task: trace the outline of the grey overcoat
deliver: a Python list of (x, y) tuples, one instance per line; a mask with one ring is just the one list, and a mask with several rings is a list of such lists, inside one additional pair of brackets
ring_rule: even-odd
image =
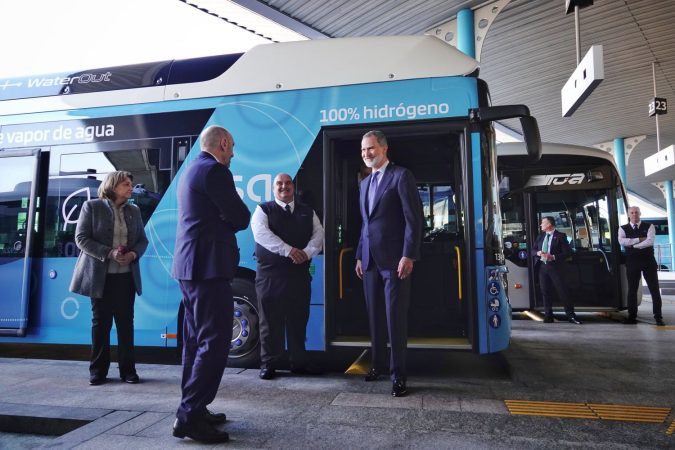
[[(112, 248), (114, 220), (114, 213), (108, 200), (94, 199), (84, 203), (77, 223), (75, 235), (75, 243), (81, 251), (78, 257), (70, 286), (70, 291), (93, 298), (102, 298), (109, 260), (108, 256)], [(138, 258), (130, 264), (131, 271), (137, 294), (141, 295), (142, 289), (139, 265), (140, 258), (146, 250), (148, 243), (145, 233), (140, 210), (136, 205), (127, 203), (123, 208), (124, 217), (127, 227), (127, 246), (129, 250), (135, 252)]]

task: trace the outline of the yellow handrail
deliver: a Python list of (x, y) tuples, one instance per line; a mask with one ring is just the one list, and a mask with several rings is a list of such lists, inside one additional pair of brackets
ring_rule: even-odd
[(462, 279), (461, 272), (461, 252), (459, 246), (455, 246), (456, 257), (457, 261), (458, 283), (458, 298), (460, 302), (462, 299), (462, 284), (461, 277)]
[(340, 250), (339, 261), (339, 299), (343, 299), (343, 258), (344, 254), (348, 252), (353, 250), (353, 248), (352, 247), (348, 247)]

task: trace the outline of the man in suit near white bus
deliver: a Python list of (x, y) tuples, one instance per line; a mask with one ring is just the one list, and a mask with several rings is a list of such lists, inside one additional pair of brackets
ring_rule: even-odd
[(387, 333), (391, 347), (389, 371), (392, 382), (392, 396), (399, 397), (407, 394), (406, 379), (407, 319), (411, 287), (411, 276), (415, 261), (419, 260), (422, 234), (422, 219), (421, 204), (414, 177), (409, 170), (389, 162), (387, 139), (381, 131), (370, 131), (363, 136), (361, 144), (361, 155), (365, 164), (372, 169), (372, 173), (360, 183), (360, 206), (363, 223), (356, 253), (356, 275), (363, 280), (371, 337), (372, 367), (366, 376), (366, 381), (376, 381), (386, 370)]

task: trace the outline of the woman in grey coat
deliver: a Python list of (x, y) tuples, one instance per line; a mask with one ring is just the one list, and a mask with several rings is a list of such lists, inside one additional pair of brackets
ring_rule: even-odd
[(141, 294), (141, 281), (138, 261), (145, 251), (148, 244), (140, 211), (136, 205), (127, 203), (133, 192), (132, 175), (124, 170), (109, 173), (97, 190), (99, 198), (85, 202), (80, 213), (75, 234), (76, 244), (80, 250), (70, 287), (72, 292), (91, 297), (92, 307), (92, 348), (90, 362), (90, 386), (105, 383), (110, 363), (110, 333), (114, 318), (118, 337), (118, 357), (119, 371), (122, 381), (129, 383), (139, 383), (139, 378), (135, 369), (133, 321), (135, 294)]

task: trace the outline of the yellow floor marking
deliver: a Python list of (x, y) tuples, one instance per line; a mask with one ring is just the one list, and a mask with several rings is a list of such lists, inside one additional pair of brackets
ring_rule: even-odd
[(661, 330), (675, 330), (675, 325), (658, 326), (654, 325), (655, 328)]
[(675, 420), (673, 420), (670, 425), (665, 434), (672, 435), (674, 431), (675, 433)]
[(589, 404), (589, 406), (601, 419), (608, 420), (617, 420), (643, 422), (664, 423), (672, 408), (625, 405)]
[(554, 417), (579, 418), (595, 420), (599, 418), (583, 403), (544, 402), (533, 401), (505, 400), (505, 403), (511, 414), (518, 415), (528, 415)]
[(613, 420), (637, 422), (664, 423), (672, 408), (629, 405), (552, 402), (515, 400), (504, 400), (505, 404), (512, 415), (524, 415), (554, 417)]

